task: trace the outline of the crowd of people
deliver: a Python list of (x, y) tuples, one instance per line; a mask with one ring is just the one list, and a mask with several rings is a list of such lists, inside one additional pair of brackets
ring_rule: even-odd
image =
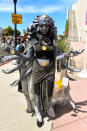
[[(12, 47), (14, 46), (14, 37), (12, 36), (5, 36), (3, 32), (0, 37), (0, 47), (5, 47), (3, 46), (8, 45)], [(26, 45), (27, 41), (27, 35), (26, 34), (22, 36), (17, 36), (17, 45), (25, 43)]]

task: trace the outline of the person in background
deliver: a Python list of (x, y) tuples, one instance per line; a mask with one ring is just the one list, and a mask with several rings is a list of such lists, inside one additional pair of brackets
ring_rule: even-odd
[(4, 47), (6, 39), (4, 35), (5, 34), (2, 34), (1, 41), (3, 47)]

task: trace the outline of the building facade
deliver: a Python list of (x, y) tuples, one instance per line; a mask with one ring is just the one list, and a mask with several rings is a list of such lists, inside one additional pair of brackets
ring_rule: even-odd
[(68, 13), (68, 19), (69, 23), (68, 21), (69, 26), (68, 31), (68, 37), (69, 37), (71, 41), (75, 41), (84, 42), (86, 41), (87, 33), (87, 19), (86, 21), (87, 17), (87, 14), (86, 16), (87, 12), (87, 0), (78, 0), (78, 2), (72, 5), (72, 10), (69, 10)]

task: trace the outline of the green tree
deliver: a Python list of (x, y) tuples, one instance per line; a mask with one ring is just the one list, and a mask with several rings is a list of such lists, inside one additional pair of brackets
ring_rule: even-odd
[(65, 37), (68, 37), (68, 20), (66, 20), (65, 31)]
[(21, 33), (18, 29), (17, 31), (17, 36), (20, 36), (21, 34)]
[[(4, 35), (7, 36), (13, 36), (14, 35), (14, 31), (12, 27), (9, 26), (3, 30)], [(17, 32), (17, 36), (21, 35), (21, 33), (18, 29)]]
[(13, 36), (14, 32), (12, 28), (12, 27), (9, 26), (3, 30), (3, 32), (5, 35), (6, 36)]

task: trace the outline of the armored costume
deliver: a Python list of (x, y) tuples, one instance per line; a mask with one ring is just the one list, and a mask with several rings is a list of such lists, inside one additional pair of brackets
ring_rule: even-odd
[[(42, 119), (40, 115), (41, 112), (43, 111), (47, 112), (49, 109), (51, 105), (50, 106), (50, 101), (52, 96), (54, 83), (55, 73), (55, 55), (57, 35), (56, 27), (54, 25), (54, 21), (49, 16), (43, 15), (42, 16), (38, 16), (34, 19), (33, 23), (29, 28), (29, 41), (31, 45), (32, 47), (33, 45), (32, 52), (34, 52), (34, 61), (32, 69), (32, 88), (34, 89), (35, 97), (35, 110), (36, 116), (40, 118), (39, 121), (40, 122), (42, 123)], [(32, 100), (31, 96), (30, 99)], [(54, 114), (53, 114), (54, 116), (56, 115)]]
[[(59, 54), (57, 47), (57, 33), (55, 25), (54, 27), (54, 22), (52, 18), (46, 15), (41, 15), (43, 16), (38, 16), (34, 19), (33, 24), (30, 25), (28, 29), (28, 33), (29, 33), (28, 37), (30, 46), (25, 49), (25, 53), (20, 53), (18, 50), (14, 49), (15, 53), (15, 55), (2, 58), (1, 59), (2, 62), (9, 61), (7, 60), (13, 59), (17, 59), (21, 60), (19, 65), (17, 65), (17, 67), (10, 70), (4, 71), (2, 72), (6, 73), (10, 73), (18, 69), (20, 69), (21, 74), (19, 79), (12, 84), (12, 86), (13, 86), (17, 85), (21, 80), (22, 82), (23, 92), (24, 92), (28, 105), (29, 112), (32, 112), (32, 105), (34, 110), (37, 118), (37, 122), (38, 126), (42, 126), (43, 122), (42, 114), (44, 110), (50, 117), (54, 118), (55, 117), (55, 113), (51, 105), (51, 101), (52, 97), (54, 84), (55, 74), (55, 60), (57, 57), (57, 60), (61, 60), (68, 57), (70, 53), (71, 52), (72, 52), (76, 55), (73, 56), (80, 54), (77, 50), (77, 52), (71, 51), (67, 53), (65, 53)], [(68, 66), (67, 62), (64, 62), (63, 60), (62, 64), (64, 67), (65, 68), (69, 68), (69, 69), (74, 71), (78, 71), (79, 70), (75, 70), (69, 66)], [(31, 73), (32, 71), (32, 75)]]

